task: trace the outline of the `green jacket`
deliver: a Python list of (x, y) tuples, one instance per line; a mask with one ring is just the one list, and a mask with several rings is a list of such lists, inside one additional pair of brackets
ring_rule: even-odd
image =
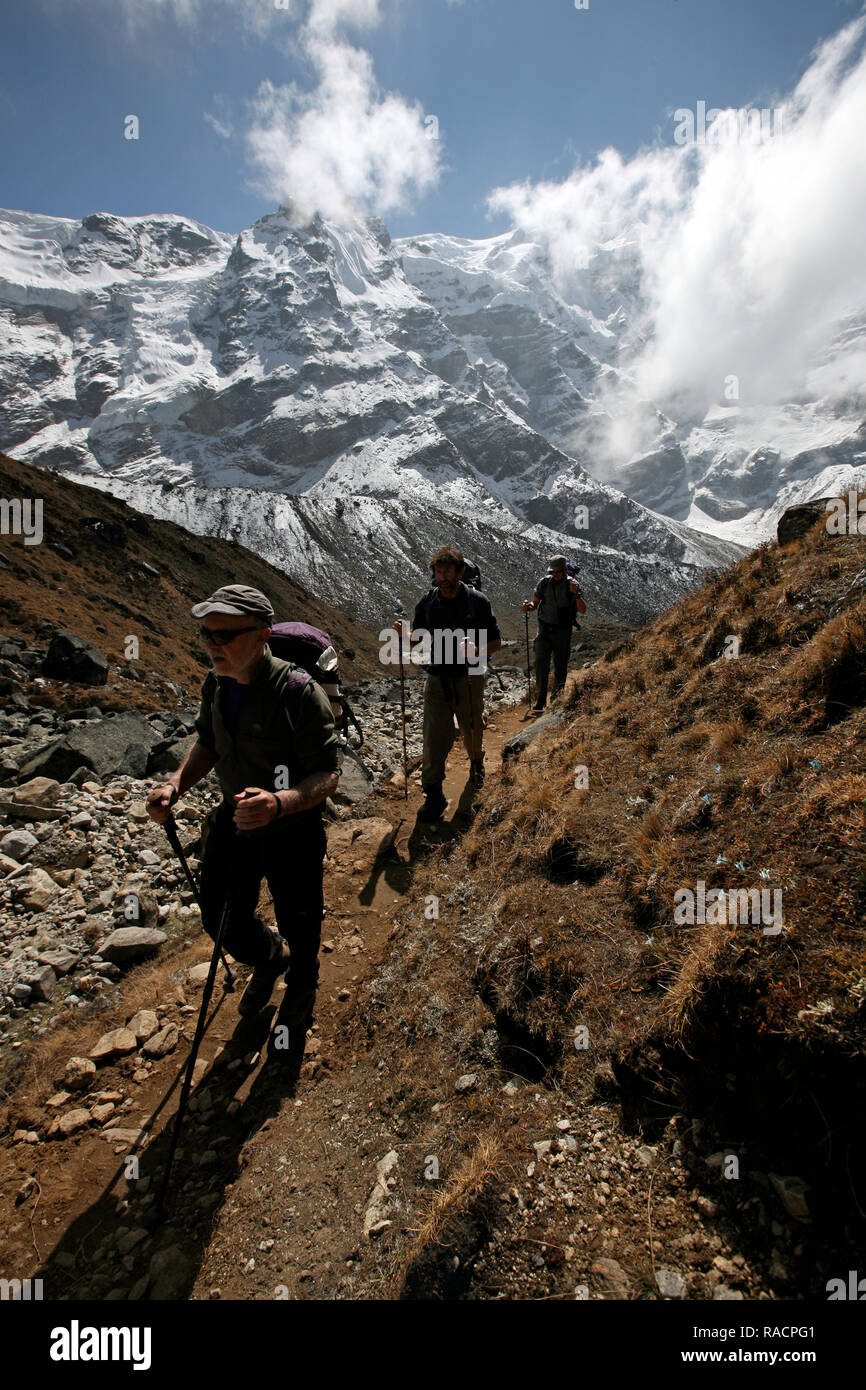
[[(199, 741), (216, 756), (215, 769), (225, 800), (233, 805), (233, 796), (250, 786), (276, 791), (295, 786), (314, 771), (341, 771), (341, 748), (329, 700), (317, 684), (303, 671), (290, 663), (273, 657), (267, 646), (250, 683), (244, 687), (234, 737), (228, 728), (229, 679), (210, 672), (203, 683), (201, 705), (194, 727)], [(320, 806), (273, 823), (273, 828), (285, 828), (321, 818)], [(262, 834), (272, 829), (270, 825), (249, 833)]]

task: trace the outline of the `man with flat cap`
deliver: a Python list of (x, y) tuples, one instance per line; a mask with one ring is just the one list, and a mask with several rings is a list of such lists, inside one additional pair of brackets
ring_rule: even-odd
[[(287, 987), (276, 1021), (291, 1030), (307, 1030), (315, 997), (323, 905), (323, 861), (327, 846), (320, 806), (336, 789), (340, 770), (340, 744), (328, 698), (303, 670), (272, 656), (267, 644), (274, 612), (266, 596), (252, 587), (230, 584), (192, 608), (213, 668), (204, 681), (195, 741), (177, 772), (149, 793), (147, 808), (154, 821), (165, 822), (175, 801), (214, 768), (223, 793), (223, 803), (211, 814), (201, 868), (201, 897), (204, 929), (214, 938), (225, 901), (230, 905), (223, 944), (237, 961), (253, 966), (252, 977), (237, 1007), (242, 1015), (252, 1015), (267, 1005), (279, 975), (285, 974)], [(269, 930), (255, 913), (263, 878), (270, 888), (279, 935)], [(278, 1027), (272, 1035), (271, 1055), (280, 1056), (288, 1034)]]
[(562, 555), (550, 557), (547, 575), (541, 579), (535, 589), (533, 598), (523, 602), (522, 608), (525, 613), (538, 609), (538, 632), (534, 642), (536, 682), (536, 701), (532, 712), (541, 713), (546, 705), (551, 657), (554, 665), (554, 688), (552, 694), (553, 700), (562, 692), (566, 680), (572, 632), (578, 612), (585, 613), (586, 605), (576, 580), (568, 576), (566, 558)]

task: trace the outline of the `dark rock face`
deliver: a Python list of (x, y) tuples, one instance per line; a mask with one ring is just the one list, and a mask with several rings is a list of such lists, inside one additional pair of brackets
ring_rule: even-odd
[(58, 630), (53, 636), (42, 667), (43, 674), (49, 678), (60, 679), (82, 684), (103, 685), (107, 682), (109, 667), (107, 660), (93, 643), (65, 630)]
[(150, 749), (146, 763), (146, 776), (173, 772), (179, 768), (189, 748), (194, 740), (188, 737), (179, 739), (165, 739), (156, 744)]
[(75, 728), (67, 735), (48, 741), (19, 766), (18, 773), (21, 782), (33, 776), (53, 777), (62, 782), (82, 767), (90, 768), (101, 780), (116, 773), (142, 778), (147, 774), (148, 754), (160, 738), (143, 715), (123, 713)]
[(834, 499), (828, 498), (820, 498), (788, 508), (779, 519), (777, 529), (777, 540), (780, 545), (786, 544), (806, 534), (818, 521), (827, 517), (827, 504)]
[[(22, 782), (36, 776), (52, 777), (61, 782), (69, 780), (70, 776), (84, 766), (81, 756), (71, 748), (66, 738), (61, 736), (47, 741), (19, 765), (15, 775)], [(88, 772), (93, 770), (88, 765)]]
[(74, 729), (68, 737), (68, 744), (77, 756), (76, 767), (83, 763), (92, 767), (103, 778), (114, 773), (122, 773), (138, 777), (145, 777), (148, 752), (159, 739), (144, 715), (123, 713)]

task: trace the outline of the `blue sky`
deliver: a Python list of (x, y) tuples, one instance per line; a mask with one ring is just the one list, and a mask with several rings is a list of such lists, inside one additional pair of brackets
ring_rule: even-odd
[[(392, 127), (383, 122), (375, 139), (400, 144), (405, 120), (407, 165), (381, 173), (382, 152), (364, 147), (370, 169), (368, 210), (374, 210), (389, 176), (399, 185), (380, 210), (394, 235), (439, 230), (465, 236), (486, 236), (509, 225), (505, 210), (490, 219), (485, 202), (492, 189), (524, 180), (557, 182), (611, 144), (629, 159), (643, 146), (672, 140), (676, 107), (764, 105), (796, 86), (817, 43), (856, 17), (861, 5), (839, 0), (591, 0), (587, 11), (568, 0), (327, 0), (292, 0), (294, 12), (279, 12), (264, 0), (185, 0), (4, 0), (0, 78), (3, 148), (0, 205), (77, 218), (98, 209), (124, 214), (180, 212), (226, 232), (237, 232), (276, 205), (275, 172), (286, 144), (274, 125), (290, 123), (322, 82), (322, 62), (303, 34), (311, 2), (328, 11), (319, 41), (369, 55), (380, 94), (400, 93), (406, 110)], [(417, 141), (417, 120), (426, 114), (438, 120), (437, 169), (432, 172)], [(139, 140), (124, 140), (124, 116), (139, 116)], [(252, 125), (265, 132), (257, 160), (247, 137)], [(262, 107), (262, 83), (272, 84)], [(332, 138), (320, 121), (319, 138)], [(298, 178), (296, 141), (292, 177)], [(294, 98), (282, 89), (298, 83)]]

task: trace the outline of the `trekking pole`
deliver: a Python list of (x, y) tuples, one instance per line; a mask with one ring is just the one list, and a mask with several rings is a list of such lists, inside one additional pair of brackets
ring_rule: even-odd
[(153, 1226), (162, 1222), (165, 1216), (165, 1199), (183, 1118), (189, 1097), (197, 1054), (204, 1031), (205, 1023), (222, 949), (222, 941), (229, 911), (228, 900), (223, 907), (214, 945), (208, 976), (205, 984), (201, 1006), (176, 1114), (170, 1147), (155, 1208), (148, 1222)]
[(405, 677), (403, 655), (403, 620), (400, 618), (401, 626), (399, 636), (399, 655), (401, 702), (402, 742), (404, 778), (404, 799), (408, 801), (408, 765), (406, 733)]
[[(164, 824), (166, 835), (173, 850), (179, 860), (199, 908), (203, 921), (203, 910), (198, 885), (192, 873), (181, 845), (176, 823), (171, 813)], [(229, 966), (224, 954), (220, 952), (226, 976), (224, 989), (228, 992), (233, 992), (235, 976)]]
[(527, 671), (528, 703), (531, 707), (532, 701), (530, 665), (529, 634), (529, 623), (528, 612), (524, 612), (525, 621), (526, 643)]

